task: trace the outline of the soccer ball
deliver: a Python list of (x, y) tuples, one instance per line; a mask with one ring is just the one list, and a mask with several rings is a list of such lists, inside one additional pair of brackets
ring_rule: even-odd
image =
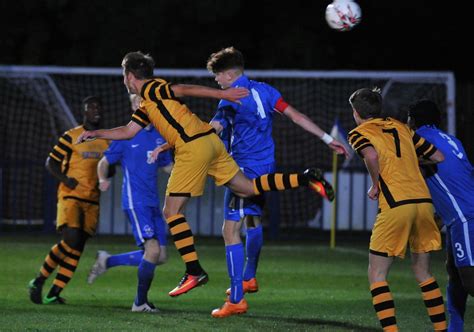
[(351, 0), (334, 0), (333, 3), (329, 4), (326, 9), (325, 17), (327, 22), (330, 27), (339, 31), (349, 31), (360, 22), (361, 18), (361, 10), (359, 5), (355, 2)]

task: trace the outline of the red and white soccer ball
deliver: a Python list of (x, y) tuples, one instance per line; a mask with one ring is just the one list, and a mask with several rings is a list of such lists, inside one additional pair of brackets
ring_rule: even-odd
[(355, 2), (351, 0), (335, 0), (327, 6), (325, 16), (327, 22), (330, 27), (336, 30), (341, 31), (348, 31), (354, 28), (361, 20), (362, 15), (360, 6)]

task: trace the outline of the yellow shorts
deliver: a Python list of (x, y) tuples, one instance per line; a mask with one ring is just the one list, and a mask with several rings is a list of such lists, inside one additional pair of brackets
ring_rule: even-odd
[(97, 204), (87, 202), (72, 198), (59, 198), (57, 206), (57, 224), (56, 226), (58, 230), (62, 227), (66, 225), (71, 228), (81, 228), (91, 236), (95, 235), (96, 230), (99, 218), (99, 205)]
[(415, 204), (407, 204), (383, 211), (377, 215), (370, 241), (370, 252), (374, 254), (385, 256), (396, 256), (404, 258), (408, 242), (412, 253), (423, 253), (441, 249), (441, 237), (440, 232), (435, 222), (434, 217), (433, 207), (431, 203), (419, 203)]
[(221, 140), (216, 134), (213, 133), (194, 140), (176, 148), (175, 151), (175, 163), (168, 182), (166, 193), (167, 196), (202, 196), (208, 175), (212, 177), (218, 186), (225, 184), (229, 181), (237, 174), (240, 169), (236, 163), (226, 150)]

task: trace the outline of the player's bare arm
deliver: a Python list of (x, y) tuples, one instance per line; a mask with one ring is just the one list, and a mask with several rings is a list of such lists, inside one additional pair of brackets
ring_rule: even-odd
[(126, 126), (122, 126), (110, 129), (102, 129), (89, 131), (85, 131), (77, 138), (76, 143), (77, 144), (81, 143), (88, 140), (97, 139), (95, 138), (114, 140), (124, 140), (129, 139), (135, 136), (135, 135), (143, 128), (131, 120)]
[(167, 143), (165, 143), (155, 148), (152, 152), (150, 157), (152, 162), (154, 162), (157, 160), (160, 153), (167, 150), (171, 148), (171, 146)]
[(211, 121), (209, 124), (213, 127), (218, 135), (221, 133), (224, 128), (219, 121)]
[(378, 155), (376, 151), (373, 147), (369, 146), (360, 151), (363, 157), (368, 171), (371, 177), (372, 181), (372, 185), (369, 190), (367, 194), (370, 199), (375, 200), (378, 198), (380, 189), (379, 188), (379, 168)]
[(107, 176), (109, 172), (109, 164), (106, 158), (107, 157), (102, 157), (97, 166), (97, 171), (99, 183), (99, 189), (102, 191), (107, 191), (110, 185), (110, 181), (107, 177)]
[(49, 157), (48, 157), (45, 165), (47, 169), (55, 178), (64, 183), (67, 187), (71, 189), (75, 189), (78, 184), (78, 182), (75, 178), (66, 176), (61, 170), (61, 164), (57, 161)]
[(223, 90), (198, 85), (178, 84), (175, 85), (170, 85), (173, 92), (176, 97), (190, 96), (191, 97), (206, 97), (218, 99), (224, 99), (233, 102), (237, 102), (244, 97), (248, 96), (249, 92), (246, 88), (231, 88)]
[(439, 150), (436, 150), (436, 152), (432, 154), (429, 158), (429, 160), (433, 163), (439, 163), (445, 160), (443, 153)]
[(300, 127), (318, 137), (322, 140), (333, 150), (338, 154), (344, 154), (347, 159), (349, 157), (349, 153), (346, 148), (343, 144), (326, 133), (316, 124), (308, 117), (304, 114), (300, 112), (290, 105), (282, 112), (291, 120)]

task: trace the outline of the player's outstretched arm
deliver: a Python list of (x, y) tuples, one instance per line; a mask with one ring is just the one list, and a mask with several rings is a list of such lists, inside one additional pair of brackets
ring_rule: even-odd
[(320, 138), (322, 140), (333, 150), (338, 154), (344, 154), (347, 159), (349, 157), (349, 153), (344, 145), (340, 142), (329, 135), (325, 132), (316, 124), (309, 118), (304, 114), (300, 112), (290, 105), (282, 112), (296, 124), (305, 130)]
[(61, 163), (50, 157), (48, 157), (45, 164), (46, 169), (58, 180), (64, 183), (68, 188), (73, 189), (78, 185), (78, 181), (75, 178), (66, 176), (61, 170)]
[(246, 88), (229, 88), (224, 90), (203, 86), (197, 85), (179, 84), (174, 85), (170, 85), (173, 92), (176, 97), (181, 97), (185, 96), (196, 97), (223, 99), (233, 102), (237, 102), (244, 97), (248, 96), (249, 92)]
[(143, 128), (131, 120), (127, 125), (110, 129), (102, 129), (90, 131), (85, 131), (76, 139), (76, 144), (79, 144), (85, 141), (96, 139), (96, 138), (112, 140), (124, 140), (129, 139), (135, 136), (135, 135)]

